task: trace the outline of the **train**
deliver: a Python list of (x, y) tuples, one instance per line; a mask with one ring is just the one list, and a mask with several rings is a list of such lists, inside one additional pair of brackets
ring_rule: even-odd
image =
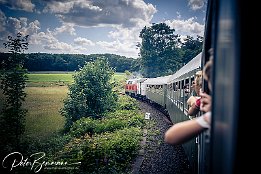
[[(146, 101), (147, 101), (157, 106), (157, 108), (163, 111), (168, 111), (165, 113), (169, 118), (171, 122), (175, 123), (191, 119), (187, 114), (188, 108), (187, 100), (192, 94), (192, 82), (194, 81), (194, 77), (197, 71), (201, 70), (202, 58), (202, 53), (199, 53), (198, 55), (181, 68), (175, 73), (171, 75), (164, 76), (153, 78), (136, 78), (127, 80), (125, 86), (125, 94), (129, 95), (132, 97)], [(198, 166), (197, 166), (199, 146), (198, 139), (200, 138), (198, 137), (182, 145), (183, 146), (189, 160), (191, 170), (194, 174), (197, 170)], [(186, 86), (189, 87), (187, 92)]]
[[(239, 173), (243, 171), (254, 172), (259, 165), (249, 164), (249, 159), (251, 159), (251, 154), (255, 154), (257, 149), (252, 147), (251, 143), (246, 143), (248, 136), (252, 134), (246, 125), (253, 125), (253, 120), (249, 118), (250, 114), (253, 102), (245, 102), (249, 97), (249, 78), (255, 74), (253, 66), (253, 62), (249, 61), (249, 54), (252, 48), (248, 45), (250, 40), (249, 35), (252, 31), (249, 21), (249, 17), (254, 17), (253, 3), (241, 0), (207, 0), (207, 7), (203, 45), (202, 52), (181, 68), (175, 74), (153, 78), (147, 78), (129, 79), (125, 87), (126, 94), (139, 98), (149, 100), (158, 104), (167, 110), (171, 121), (175, 123), (190, 119), (187, 114), (187, 105), (186, 101), (190, 94), (186, 92), (185, 84), (190, 84), (194, 77), (197, 71), (202, 69), (209, 58), (208, 52), (212, 47), (214, 60), (213, 61), (214, 66), (211, 74), (212, 90), (212, 111), (211, 128), (182, 145), (184, 148), (189, 159), (193, 173), (198, 174), (226, 174)], [(203, 85), (204, 90), (209, 92), (204, 80)], [(243, 109), (249, 109), (246, 115)]]

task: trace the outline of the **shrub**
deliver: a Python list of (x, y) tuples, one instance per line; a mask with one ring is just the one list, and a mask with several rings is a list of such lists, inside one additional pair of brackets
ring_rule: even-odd
[(118, 108), (117, 106), (118, 110), (138, 110), (139, 106), (138, 108), (138, 104), (137, 102), (134, 98), (130, 98), (132, 97), (125, 95), (123, 95), (119, 97)]
[(116, 104), (117, 98), (116, 94), (113, 90), (114, 85), (111, 80), (112, 76), (114, 73), (113, 69), (109, 66), (108, 62), (103, 59), (98, 59), (95, 61), (86, 63), (84, 67), (78, 72), (73, 76), (75, 82), (69, 87), (69, 91), (68, 98), (64, 102), (64, 106), (62, 110), (62, 115), (66, 117), (65, 130), (69, 130), (70, 126), (77, 120), (83, 117), (87, 117), (100, 118), (100, 116), (109, 111), (114, 109)]
[(87, 143), (83, 151), (83, 162), (81, 168), (89, 173), (117, 173), (124, 172), (133, 158), (137, 154), (140, 144), (141, 130), (133, 127), (134, 128), (126, 128), (122, 130), (119, 130), (112, 133), (105, 133), (94, 137), (92, 144)]

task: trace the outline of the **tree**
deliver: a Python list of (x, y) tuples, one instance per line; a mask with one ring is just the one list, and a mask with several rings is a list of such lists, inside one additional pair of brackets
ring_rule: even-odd
[(84, 67), (80, 69), (81, 70), (74, 75), (74, 82), (69, 88), (68, 98), (64, 102), (64, 106), (62, 110), (62, 115), (66, 117), (66, 121), (65, 130), (68, 131), (73, 122), (83, 117), (89, 117), (98, 118), (102, 116), (106, 112), (113, 109), (116, 105), (117, 97), (116, 93), (113, 90), (114, 85), (111, 79), (115, 71), (111, 68), (106, 60), (99, 58), (93, 62), (87, 62)]
[(176, 66), (180, 64), (181, 56), (180, 48), (177, 47), (180, 43), (179, 36), (174, 34), (175, 29), (170, 29), (170, 27), (164, 23), (160, 23), (158, 24), (154, 24), (150, 27), (144, 27), (140, 33), (139, 37), (142, 39), (142, 43), (138, 43), (137, 47), (140, 48), (140, 51), (142, 70), (145, 77), (156, 77), (169, 74), (176, 71), (178, 67)]
[(26, 56), (22, 53), (28, 49), (28, 39), (29, 35), (23, 36), (19, 32), (16, 37), (8, 36), (8, 41), (4, 44), (5, 48), (9, 49), (10, 55), (7, 60), (1, 62), (2, 68), (0, 78), (0, 90), (1, 88), (4, 95), (4, 106), (1, 113), (0, 117), (0, 122), (1, 128), (0, 130), (1, 140), (4, 144), (4, 147), (0, 147), (2, 151), (2, 148), (7, 148), (8, 150), (17, 149), (19, 146), (21, 136), (24, 132), (25, 125), (24, 123), (26, 112), (26, 110), (22, 108), (22, 103), (27, 95), (24, 90), (26, 83), (27, 75), (27, 70), (23, 68), (23, 66)]
[(194, 37), (188, 36), (186, 36), (188, 37), (183, 40), (186, 42), (182, 43), (182, 47), (180, 48), (183, 50), (183, 54), (182, 58), (183, 56), (182, 62), (185, 64), (189, 62), (191, 60), (197, 55), (201, 52), (202, 52), (203, 42), (203, 37), (199, 36), (198, 35), (196, 39), (192, 38)]

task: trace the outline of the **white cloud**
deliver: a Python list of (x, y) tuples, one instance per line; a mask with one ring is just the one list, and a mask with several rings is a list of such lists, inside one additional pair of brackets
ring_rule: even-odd
[(57, 35), (57, 34), (67, 32), (71, 35), (76, 35), (75, 28), (74, 30), (74, 25), (70, 24), (64, 24), (60, 27), (55, 28), (54, 34)]
[(34, 12), (33, 11), (35, 7), (35, 5), (30, 1), (32, 0), (0, 0), (0, 4), (4, 4), (8, 6), (9, 8), (14, 9), (26, 11), (30, 12)]
[(169, 20), (165, 21), (166, 24), (170, 26), (170, 27), (175, 29), (176, 33), (180, 35), (188, 35), (194, 37), (198, 36), (196, 35), (203, 36), (204, 34), (204, 25), (203, 25), (199, 23), (194, 21), (195, 18), (193, 17), (186, 20)]
[(138, 57), (138, 53), (139, 51), (136, 46), (138, 41), (139, 43), (141, 40), (141, 38), (139, 38), (139, 34), (141, 30), (142, 29), (138, 27), (129, 29), (130, 28), (125, 28), (119, 27), (114, 31), (110, 31), (108, 37), (115, 41), (111, 42), (109, 42), (101, 41), (97, 42), (97, 45), (100, 45), (103, 49), (113, 53), (116, 54), (122, 55), (128, 57)]
[(9, 17), (6, 21), (5, 29), (8, 34), (9, 35), (13, 35), (19, 32), (23, 34), (24, 35), (31, 35), (39, 31), (40, 29), (40, 22), (37, 20), (33, 21), (28, 24), (28, 19), (24, 17), (20, 17), (19, 19), (11, 17)]
[(47, 4), (43, 11), (43, 12), (48, 13), (46, 12), (55, 13), (69, 13), (71, 9), (72, 11), (74, 2), (72, 1), (63, 2), (55, 1), (49, 1), (51, 2), (47, 2)]
[(85, 38), (80, 37), (76, 37), (78, 38), (74, 39), (74, 43), (77, 45), (84, 46), (94, 46), (95, 44), (91, 41)]
[(108, 37), (109, 37), (113, 39), (118, 40), (127, 41), (127, 40), (132, 42), (136, 41), (140, 41), (139, 34), (142, 28), (137, 27), (135, 28), (130, 28), (132, 29), (118, 27), (117, 30), (114, 31), (110, 31)]
[(48, 29), (47, 30), (46, 32), (41, 32), (33, 34), (30, 38), (30, 44), (34, 44), (42, 46), (42, 47), (44, 50), (44, 52), (59, 53), (78, 53), (76, 49), (70, 44), (63, 42), (59, 42), (59, 40), (58, 39), (54, 37), (53, 32)]
[(59, 53), (73, 53), (74, 51), (73, 45), (72, 47), (70, 44), (69, 44), (62, 42), (55, 42), (53, 43), (47, 44), (43, 46), (44, 49), (54, 51), (59, 51)]
[(7, 21), (6, 27), (7, 26), (9, 32), (14, 33), (16, 33), (18, 29), (19, 30), (21, 27), (21, 21), (20, 23), (19, 19), (11, 17), (9, 17)]
[(206, 0), (189, 0), (188, 2), (188, 6), (193, 10), (198, 10), (204, 7), (204, 2), (205, 4)]
[(36, 33), (31, 36), (30, 37), (30, 44), (34, 44), (38, 45), (42, 44), (46, 45), (44, 44), (49, 44), (57, 42), (57, 39), (53, 36), (51, 31), (48, 28), (47, 32), (42, 32)]
[(156, 11), (155, 7), (151, 4), (147, 4), (142, 0), (134, 0), (130, 1), (126, 0), (98, 0), (100, 1), (95, 0), (91, 0), (86, 2), (85, 0), (69, 0), (66, 2), (61, 2), (57, 1), (52, 1), (48, 3), (43, 12), (48, 12), (55, 13), (63, 22), (70, 23), (80, 26), (90, 27), (95, 26), (115, 26), (131, 27), (135, 26), (140, 25), (140, 22), (147, 23), (151, 21), (153, 15)]
[[(40, 26), (40, 22), (37, 20), (34, 21), (29, 23), (28, 19), (24, 17), (16, 18), (12, 17), (6, 18), (6, 17), (2, 11), (0, 11), (0, 20), (3, 25), (3, 27), (1, 24), (0, 30), (4, 30), (2, 31), (6, 33), (4, 34), (0, 33), (2, 37), (9, 35), (13, 36), (17, 33), (19, 32), (23, 35), (29, 35), (29, 48), (31, 44), (34, 48), (37, 44), (39, 50), (44, 50), (45, 52), (64, 53), (79, 53), (79, 50), (85, 50), (83, 49), (75, 48), (70, 44), (64, 42), (60, 42), (55, 36), (56, 35), (63, 32), (68, 32), (72, 35), (76, 35), (73, 25), (65, 24), (60, 27), (55, 28), (54, 31), (49, 30), (48, 28), (46, 32), (38, 32), (41, 30)], [(2, 38), (3, 40), (7, 38)]]
[(28, 34), (33, 33), (37, 33), (40, 29), (40, 22), (38, 20), (34, 20), (36, 21), (29, 23), (29, 26), (27, 30), (28, 30)]
[(122, 55), (122, 56), (131, 57), (138, 57), (138, 50), (133, 49), (134, 44), (129, 45), (129, 44), (123, 41), (116, 40), (116, 41), (111, 42), (101, 41), (97, 42), (97, 45), (99, 45), (106, 50), (113, 54)]

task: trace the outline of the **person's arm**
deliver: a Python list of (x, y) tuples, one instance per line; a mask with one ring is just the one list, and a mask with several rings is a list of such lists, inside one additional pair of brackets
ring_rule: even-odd
[(169, 128), (165, 134), (165, 142), (171, 144), (180, 144), (194, 137), (204, 130), (204, 128), (199, 125), (195, 119), (191, 119), (193, 120), (188, 120), (186, 121), (174, 124), (171, 128)]
[(166, 131), (164, 139), (166, 143), (177, 145), (175, 144), (181, 144), (187, 141), (196, 136), (203, 131), (208, 128), (209, 128), (210, 124), (210, 121), (211, 113), (209, 112), (199, 117), (197, 117), (194, 119), (181, 122), (175, 124), (170, 128)]

